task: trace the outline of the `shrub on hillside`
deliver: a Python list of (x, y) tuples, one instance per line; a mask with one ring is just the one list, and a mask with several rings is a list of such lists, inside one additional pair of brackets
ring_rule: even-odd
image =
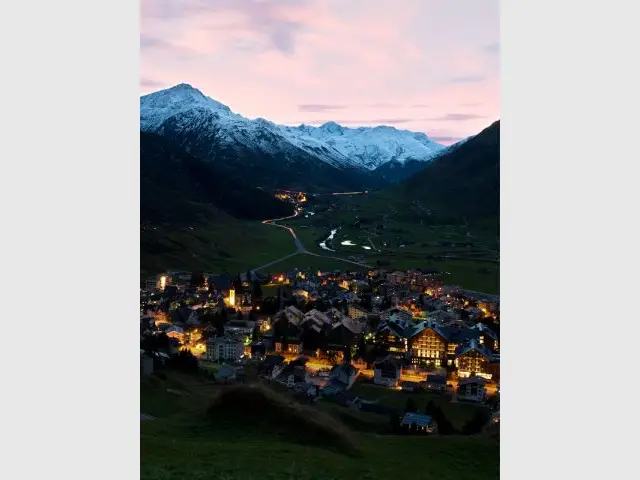
[(197, 358), (188, 350), (182, 350), (171, 357), (171, 363), (172, 367), (183, 372), (188, 373), (197, 373), (199, 369), (198, 362)]
[(477, 411), (473, 417), (468, 421), (464, 425), (462, 429), (462, 433), (466, 435), (472, 435), (480, 433), (488, 423), (491, 417), (489, 411), (486, 409), (482, 409)]
[(282, 435), (291, 440), (301, 443), (334, 446), (343, 453), (354, 454), (359, 450), (352, 433), (348, 428), (331, 416), (312, 408), (295, 403), (264, 386), (258, 385), (237, 385), (222, 390), (214, 397), (210, 406), (207, 411), (208, 417), (216, 423), (230, 423), (236, 426), (240, 424)]

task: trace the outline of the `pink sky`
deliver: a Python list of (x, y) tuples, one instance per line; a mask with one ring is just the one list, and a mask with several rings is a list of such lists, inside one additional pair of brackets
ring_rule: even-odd
[(349, 126), (391, 125), (397, 128), (424, 132), (434, 140), (447, 144), (478, 132), (499, 118), (499, 4), (496, 0), (173, 0), (142, 0), (140, 93), (145, 94), (185, 82), (248, 118), (262, 117), (277, 123), (295, 125), (303, 123), (315, 125), (331, 120)]

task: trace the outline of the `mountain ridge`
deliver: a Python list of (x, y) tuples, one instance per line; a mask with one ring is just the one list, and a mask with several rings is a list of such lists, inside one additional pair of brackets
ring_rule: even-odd
[(225, 146), (238, 145), (273, 155), (280, 151), (299, 151), (312, 158), (337, 168), (361, 169), (370, 172), (390, 161), (402, 164), (409, 160), (426, 162), (446, 147), (431, 140), (424, 133), (398, 129), (388, 126), (348, 128), (331, 121), (316, 127), (304, 124), (297, 126), (279, 125), (263, 118), (251, 120), (231, 111), (229, 107), (205, 95), (199, 90), (187, 84), (180, 84), (173, 87), (140, 97), (140, 127), (142, 131), (164, 134), (169, 130), (192, 133), (197, 130), (218, 129), (218, 142)]

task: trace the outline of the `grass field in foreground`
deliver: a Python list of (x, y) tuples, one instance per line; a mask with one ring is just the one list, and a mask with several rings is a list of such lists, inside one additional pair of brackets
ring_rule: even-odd
[[(499, 444), (497, 440), (484, 437), (441, 436), (423, 437), (380, 435), (354, 430), (361, 454), (351, 456), (326, 447), (302, 445), (274, 435), (267, 429), (211, 424), (203, 413), (216, 389), (225, 387), (204, 385), (185, 376), (167, 375), (168, 380), (144, 380), (141, 411), (158, 417), (141, 423), (141, 478), (150, 480), (207, 479), (235, 480), (240, 479), (363, 479), (414, 478), (448, 480), (495, 479), (499, 477)], [(165, 388), (169, 383), (173, 389), (182, 390), (186, 395), (178, 396), (166, 392)], [(347, 414), (351, 410), (332, 405), (327, 411), (339, 408)], [(156, 414), (149, 410), (155, 404)]]

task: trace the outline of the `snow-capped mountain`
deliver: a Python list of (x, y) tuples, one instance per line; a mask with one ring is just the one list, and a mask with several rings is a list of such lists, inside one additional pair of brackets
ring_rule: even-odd
[(397, 129), (393, 127), (385, 126), (350, 128), (344, 127), (334, 122), (328, 122), (319, 127), (303, 125), (296, 127), (281, 127), (291, 141), (303, 144), (307, 143), (313, 138), (328, 145), (345, 157), (357, 162), (361, 166), (369, 170), (373, 170), (390, 161), (402, 164), (409, 160), (425, 161), (430, 159), (446, 147), (431, 140), (423, 133)]
[(261, 118), (251, 120), (233, 112), (225, 105), (204, 95), (198, 90), (186, 84), (181, 85), (140, 97), (140, 127), (142, 131), (182, 137), (184, 145), (188, 150), (197, 144), (199, 152), (214, 160), (215, 152), (213, 148), (206, 150), (205, 144), (216, 145), (216, 151), (227, 148), (249, 150), (257, 155), (265, 154), (272, 160), (279, 159), (290, 165), (300, 162), (301, 155), (306, 161), (319, 160), (335, 168), (364, 170), (371, 171), (390, 161), (402, 164), (409, 160), (426, 161), (438, 154), (445, 147), (429, 139), (425, 134), (396, 129), (389, 126), (349, 128), (330, 122), (318, 127), (303, 125), (296, 127), (278, 125)]

